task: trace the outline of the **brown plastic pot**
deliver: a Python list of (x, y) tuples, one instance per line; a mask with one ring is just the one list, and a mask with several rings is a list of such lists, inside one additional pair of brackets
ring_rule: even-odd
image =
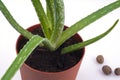
[[(45, 72), (37, 70), (32, 68), (26, 64), (24, 63), (21, 67), (20, 69), (22, 80), (75, 80), (79, 69), (84, 55), (85, 48), (81, 49), (82, 51), (82, 57), (76, 65), (66, 70), (59, 72)], [(16, 47), (16, 51), (18, 54), (18, 49), (17, 51), (19, 41), (24, 37), (21, 36), (21, 34), (17, 40)], [(29, 30), (30, 31), (31, 31), (38, 27), (40, 27), (40, 24), (38, 24), (33, 26), (27, 29)], [(74, 37), (79, 40), (82, 41), (83, 41), (81, 37), (77, 34), (75, 34)]]

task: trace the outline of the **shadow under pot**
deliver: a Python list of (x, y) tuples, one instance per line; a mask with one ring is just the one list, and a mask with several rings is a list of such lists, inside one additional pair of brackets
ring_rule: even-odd
[[(78, 43), (83, 41), (81, 37), (77, 34), (76, 34), (73, 36), (60, 46), (56, 51), (52, 52), (48, 50), (44, 47), (38, 47), (40, 46), (36, 47), (36, 48), (31, 54), (21, 67), (20, 70), (21, 75), (22, 79), (23, 80), (75, 80), (79, 69), (83, 58), (84, 57), (85, 49), (86, 48), (83, 48), (79, 50), (69, 53), (62, 55), (61, 56), (61, 52), (60, 54), (62, 48), (73, 44)], [(28, 40), (29, 39), (27, 39), (21, 35), (20, 35), (17, 40), (16, 45), (16, 49), (17, 55), (18, 53), (23, 46), (25, 45)], [(44, 37), (44, 35), (40, 26), (42, 25), (38, 24), (35, 24), (37, 25), (34, 25), (27, 29), (29, 31), (33, 33), (33, 34), (37, 34), (43, 37)], [(68, 26), (64, 26), (64, 31), (67, 27)]]

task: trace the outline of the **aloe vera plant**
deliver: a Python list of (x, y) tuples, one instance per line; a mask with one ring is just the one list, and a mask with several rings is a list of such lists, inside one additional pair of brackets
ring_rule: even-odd
[[(14, 28), (21, 34), (25, 37), (29, 39), (30, 39), (24, 47), (23, 47), (14, 61), (6, 72), (1, 79), (2, 80), (9, 80), (13, 77), (15, 73), (21, 66), (31, 53), (38, 45), (40, 46), (44, 46), (48, 49), (52, 51), (54, 51), (58, 49), (62, 44), (76, 33), (84, 28), (93, 22), (107, 14), (112, 11), (120, 7), (120, 0), (119, 0), (108, 5), (102, 8), (80, 20), (74, 24), (64, 31), (63, 32), (64, 24), (64, 4), (63, 0), (46, 0), (46, 14), (43, 7), (40, 1), (41, 0), (31, 0), (32, 3), (38, 16), (40, 22), (42, 26), (43, 34), (44, 32), (45, 37), (37, 36), (39, 35), (34, 35), (28, 31), (26, 30), (21, 26), (20, 26), (10, 13), (6, 7), (1, 0), (0, 1), (0, 10), (9, 22), (13, 27)], [(71, 45), (62, 49), (61, 52), (61, 54), (65, 54), (79, 49), (84, 47), (99, 40), (105, 36), (110, 32), (111, 32), (114, 27), (115, 27), (119, 20), (116, 20), (114, 24), (105, 32), (93, 38), (82, 42), (77, 44)]]

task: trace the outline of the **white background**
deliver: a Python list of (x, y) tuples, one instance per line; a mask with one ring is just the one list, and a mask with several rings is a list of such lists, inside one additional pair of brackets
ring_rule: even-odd
[[(102, 71), (101, 70), (102, 66), (107, 64), (107, 65), (111, 66), (112, 70), (115, 71), (113, 70), (117, 67), (120, 67), (120, 22), (119, 22), (112, 32), (105, 37), (99, 41), (86, 47), (85, 55), (80, 69), (76, 80), (120, 80), (120, 76), (115, 76), (115, 74), (113, 73), (112, 74), (108, 76), (104, 75)], [(14, 59), (16, 57), (15, 46), (16, 40), (19, 34), (19, 33), (14, 30), (5, 18), (1, 12), (0, 13), (0, 78), (4, 74), (8, 67)], [(70, 26), (79, 20), (91, 13), (108, 4), (117, 0), (64, 0), (65, 6), (65, 25)], [(19, 24), (25, 28), (27, 28), (32, 25), (39, 23), (38, 19), (35, 12), (30, 0), (2, 0), (7, 7), (10, 11)], [(110, 27), (111, 27), (115, 20), (120, 19), (120, 8), (119, 8), (98, 20), (90, 25), (86, 28), (79, 32), (83, 39), (86, 40), (91, 38), (105, 31)], [(102, 64), (98, 64), (95, 59), (97, 55), (98, 55), (101, 54), (104, 56), (105, 60), (106, 61)], [(17, 73), (12, 80), (21, 80), (19, 72), (17, 72)], [(45, 4), (44, 0), (41, 0), (43, 4)]]

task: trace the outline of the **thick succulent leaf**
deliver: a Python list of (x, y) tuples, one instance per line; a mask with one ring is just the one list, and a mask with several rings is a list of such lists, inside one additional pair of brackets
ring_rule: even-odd
[(51, 25), (47, 16), (44, 11), (43, 7), (40, 1), (41, 0), (31, 0), (35, 9), (39, 19), (41, 23), (44, 34), (46, 38), (50, 39), (51, 35), (51, 28), (52, 30)]
[(76, 33), (90, 24), (102, 17), (112, 11), (118, 8), (119, 6), (120, 8), (120, 0), (117, 1), (112, 3), (106, 6), (91, 14), (79, 21), (63, 32), (63, 33), (58, 43), (57, 44), (57, 48), (68, 39), (74, 35)]
[(47, 10), (48, 18), (50, 19), (52, 26), (52, 35), (50, 40), (52, 43), (56, 43), (59, 38), (61, 35), (63, 30), (64, 24), (64, 5), (63, 0), (46, 0), (47, 4)]
[(63, 54), (74, 51), (80, 49), (84, 47), (97, 41), (104, 37), (109, 33), (111, 32), (114, 27), (115, 27), (119, 20), (117, 20), (112, 27), (102, 34), (93, 38), (83, 42), (69, 46), (70, 47), (66, 47), (62, 49), (62, 54)]
[(50, 22), (52, 30), (53, 30), (54, 26), (55, 28), (56, 19), (54, 18), (56, 18), (55, 14), (56, 16), (55, 7), (54, 0), (46, 0), (46, 6), (47, 10), (46, 8), (47, 12), (47, 16)]
[(4, 75), (1, 80), (11, 80), (11, 79), (17, 71), (28, 57), (31, 53), (38, 45), (44, 41), (44, 38), (40, 38), (39, 36), (35, 35), (28, 41), (30, 42), (26, 42), (28, 43), (23, 47), (19, 53), (16, 58), (11, 65)]
[(16, 21), (10, 13), (6, 7), (1, 0), (0, 1), (0, 10), (3, 14), (5, 17), (13, 27), (14, 28), (20, 33), (24, 36), (29, 39), (33, 36), (33, 34), (26, 30), (21, 27)]

